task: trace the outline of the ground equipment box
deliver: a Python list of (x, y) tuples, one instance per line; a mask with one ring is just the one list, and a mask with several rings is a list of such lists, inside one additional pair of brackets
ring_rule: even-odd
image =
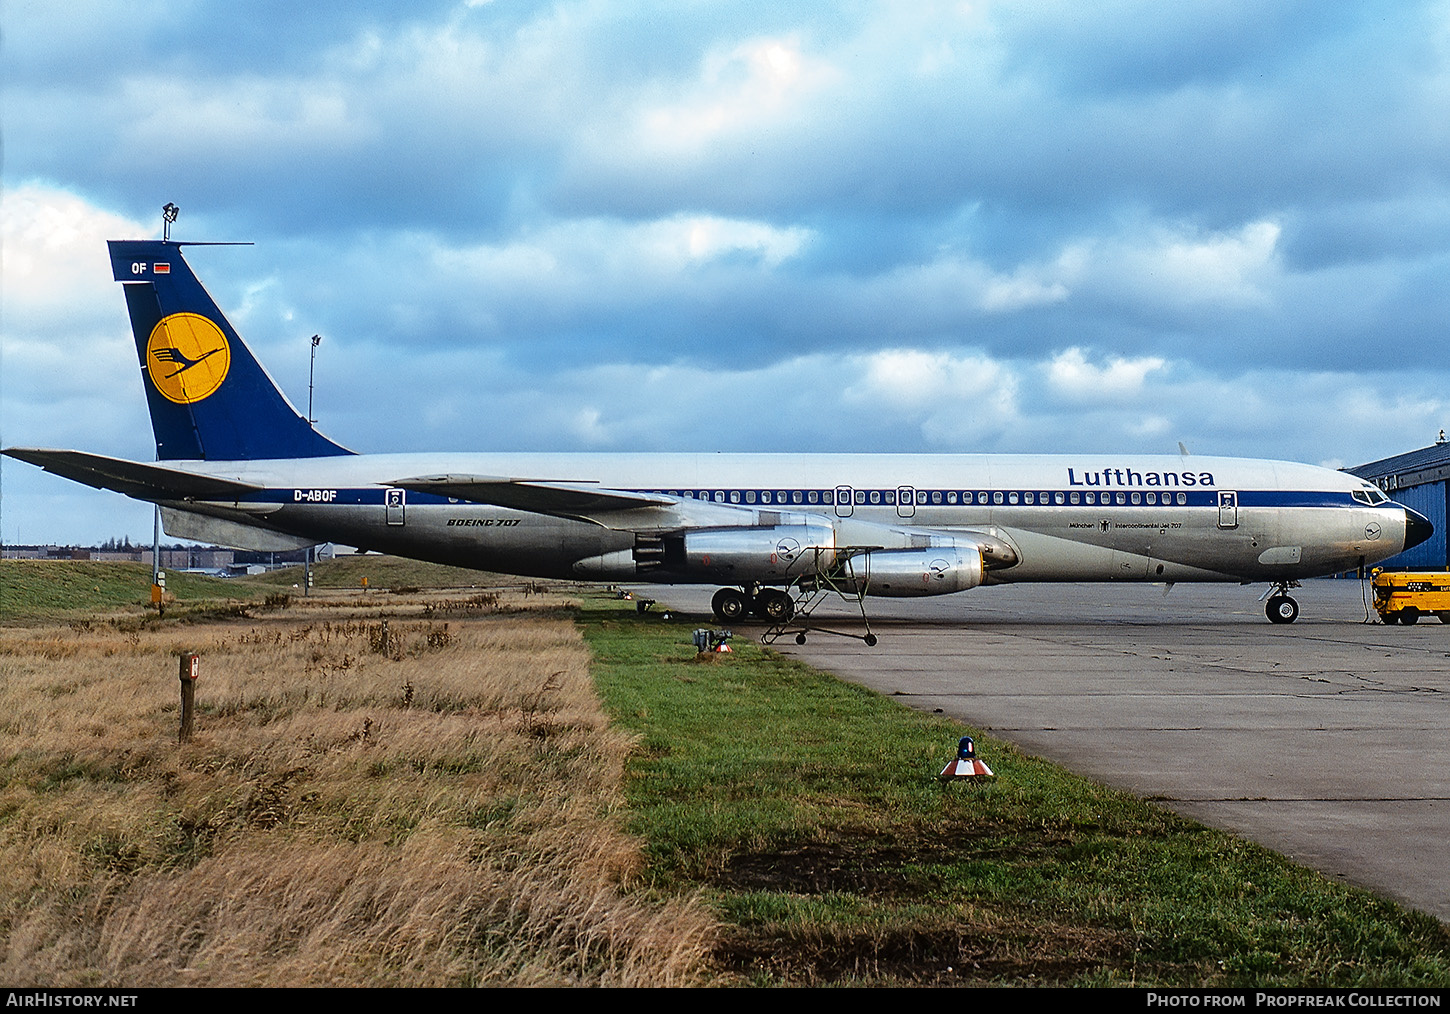
[(1433, 615), (1443, 622), (1450, 623), (1450, 573), (1437, 572), (1382, 571), (1373, 571), (1374, 607), (1385, 623), (1415, 624), (1422, 616)]

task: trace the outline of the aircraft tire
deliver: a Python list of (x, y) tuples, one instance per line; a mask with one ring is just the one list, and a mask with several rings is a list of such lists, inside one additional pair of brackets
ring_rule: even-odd
[(1297, 603), (1293, 598), (1283, 595), (1275, 595), (1270, 598), (1266, 604), (1266, 614), (1271, 623), (1282, 624), (1292, 623), (1298, 618), (1299, 610)]
[(769, 621), (780, 623), (787, 622), (794, 616), (794, 605), (788, 593), (777, 589), (766, 589), (759, 593), (755, 601), (755, 611), (760, 617)]
[(732, 622), (742, 619), (750, 610), (750, 601), (741, 590), (733, 588), (723, 588), (718, 590), (712, 599), (712, 610), (718, 619), (725, 622)]

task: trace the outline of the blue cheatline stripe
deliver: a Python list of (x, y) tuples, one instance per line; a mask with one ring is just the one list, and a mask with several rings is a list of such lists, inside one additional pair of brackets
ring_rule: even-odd
[[(928, 509), (942, 507), (1152, 507), (1161, 508), (1218, 506), (1218, 491), (1214, 489), (1179, 491), (1121, 490), (1102, 491), (1023, 489), (962, 489), (914, 488), (914, 507)], [(736, 506), (787, 509), (834, 508), (836, 489), (752, 489), (730, 488), (687, 489), (678, 487), (628, 490), (632, 492), (668, 495)], [(243, 498), (243, 502), (365, 505), (384, 504), (385, 490), (381, 487), (303, 489), (290, 487), (267, 489)], [(1237, 507), (1363, 507), (1347, 493), (1316, 491), (1287, 491), (1237, 490)], [(852, 487), (852, 507), (896, 507), (898, 489), (859, 489)], [(474, 503), (439, 495), (409, 491), (406, 495), (407, 504), (416, 506)]]

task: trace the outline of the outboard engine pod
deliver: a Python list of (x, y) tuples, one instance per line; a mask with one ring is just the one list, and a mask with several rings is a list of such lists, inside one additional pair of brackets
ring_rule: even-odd
[(976, 546), (953, 546), (918, 549), (875, 550), (850, 559), (849, 564), (850, 583), (857, 590), (869, 595), (888, 597), (918, 597), (952, 593), (977, 587), (983, 580), (983, 556)]

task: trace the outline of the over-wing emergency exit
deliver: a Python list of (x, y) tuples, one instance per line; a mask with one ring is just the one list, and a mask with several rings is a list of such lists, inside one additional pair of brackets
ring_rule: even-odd
[(70, 450), (10, 448), (5, 453), (82, 483), (160, 505), (167, 534), (245, 549), (284, 550), (330, 541), (409, 557), (525, 576), (628, 582), (715, 584), (715, 612), (729, 621), (753, 614), (782, 626), (825, 589), (855, 596), (936, 596), (999, 583), (1046, 581), (1269, 582), (1268, 619), (1292, 623), (1299, 608), (1287, 592), (1299, 579), (1361, 568), (1420, 543), (1433, 533), (1429, 521), (1353, 475), (1304, 464), (1234, 458), (1124, 455), (888, 454), (356, 454), (322, 435), (288, 402), (193, 273), (176, 241), (110, 241), (114, 277), (123, 284), (156, 441), (157, 462), (137, 462)]

